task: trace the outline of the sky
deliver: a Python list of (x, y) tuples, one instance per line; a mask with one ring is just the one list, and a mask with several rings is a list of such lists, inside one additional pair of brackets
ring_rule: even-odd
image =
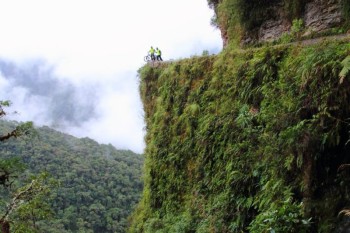
[(205, 49), (211, 53), (218, 53), (223, 48), (219, 30), (209, 24), (214, 12), (208, 7), (206, 0), (71, 0), (0, 0), (0, 100), (11, 100), (12, 104), (5, 119), (21, 121), (32, 121), (38, 126), (46, 125), (77, 137), (88, 137), (104, 144), (111, 144), (120, 149), (129, 149), (137, 153), (142, 153), (145, 147), (144, 141), (145, 129), (142, 105), (139, 94), (139, 81), (136, 71), (145, 64), (143, 58), (151, 46), (160, 48), (163, 60), (179, 59), (201, 54)]

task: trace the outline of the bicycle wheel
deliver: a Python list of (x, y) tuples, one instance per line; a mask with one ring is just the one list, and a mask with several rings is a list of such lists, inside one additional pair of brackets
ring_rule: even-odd
[(152, 58), (148, 55), (144, 57), (144, 61), (147, 62), (149, 62), (151, 59)]

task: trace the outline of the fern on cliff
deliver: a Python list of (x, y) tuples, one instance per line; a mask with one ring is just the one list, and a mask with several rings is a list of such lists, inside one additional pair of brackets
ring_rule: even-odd
[(345, 197), (348, 193), (349, 184), (342, 183), (336, 171), (340, 163), (346, 160), (349, 125), (345, 122), (350, 116), (349, 99), (349, 83), (346, 79), (340, 87), (338, 76), (344, 59), (350, 50), (349, 43), (324, 42), (315, 46), (304, 47), (296, 46), (257, 49), (240, 52), (229, 48), (216, 57), (196, 57), (165, 65), (161, 68), (144, 67), (140, 71), (142, 100), (146, 109), (147, 137), (144, 196), (139, 208), (134, 214), (130, 232), (202, 232), (305, 232), (317, 229), (313, 232), (331, 232), (336, 225), (336, 215), (340, 204), (349, 202)]
[(345, 77), (346, 77), (350, 70), (350, 56), (347, 56), (341, 63), (343, 67), (339, 74), (340, 79), (340, 83), (342, 83)]

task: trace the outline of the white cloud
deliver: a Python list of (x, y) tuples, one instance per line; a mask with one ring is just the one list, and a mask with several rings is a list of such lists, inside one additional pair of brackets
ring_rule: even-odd
[[(1, 30), (0, 45), (0, 57), (24, 64), (29, 60), (38, 58), (43, 59), (55, 67), (56, 78), (68, 80), (75, 86), (84, 88), (82, 84), (89, 85), (99, 85), (104, 92), (98, 94), (99, 121), (91, 124), (84, 123), (84, 127), (75, 130), (81, 136), (88, 136), (99, 141), (114, 141), (113, 145), (120, 145), (119, 141), (129, 141), (122, 145), (140, 151), (143, 146), (143, 122), (139, 119), (142, 114), (142, 109), (138, 94), (136, 70), (144, 64), (143, 59), (151, 45), (159, 47), (162, 51), (164, 60), (186, 57), (195, 54), (199, 54), (204, 50), (220, 50), (222, 44), (219, 31), (210, 26), (210, 19), (213, 13), (208, 7), (206, 0), (148, 0), (130, 0), (126, 1), (116, 0), (16, 0), (8, 1), (0, 0), (0, 26)], [(0, 77), (0, 89), (8, 82)], [(36, 100), (32, 100), (33, 106), (40, 103)], [(13, 102), (17, 98), (10, 96)]]
[(4, 78), (0, 71), (0, 87), (5, 88), (9, 86), (9, 81), (6, 79)]

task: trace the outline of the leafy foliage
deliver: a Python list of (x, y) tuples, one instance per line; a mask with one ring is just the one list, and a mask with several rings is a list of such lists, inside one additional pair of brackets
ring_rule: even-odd
[[(6, 206), (1, 206), (5, 214), (1, 218), (0, 222), (11, 222), (11, 232), (27, 233), (30, 232), (38, 232), (37, 221), (44, 220), (48, 219), (51, 215), (52, 211), (49, 205), (49, 201), (51, 196), (51, 190), (53, 190), (54, 185), (55, 181), (48, 179), (47, 174), (43, 173), (36, 177), (32, 176), (30, 182), (23, 186), (19, 188), (12, 194), (13, 196), (9, 202)], [(8, 219), (11, 215), (11, 221)]]
[(340, 82), (342, 83), (345, 77), (346, 77), (350, 70), (350, 55), (348, 56), (341, 62), (343, 66), (342, 70), (340, 71), (339, 76), (341, 78)]
[(343, 67), (341, 63), (350, 52), (349, 43), (326, 41), (313, 46), (294, 45), (238, 51), (229, 47), (218, 56), (196, 57), (166, 64), (157, 68), (146, 66), (139, 70), (141, 95), (144, 105), (147, 128), (145, 159), (145, 186), (142, 199), (132, 217), (130, 232), (319, 232), (333, 232), (338, 224), (337, 214), (349, 204), (350, 173), (338, 171), (339, 166), (348, 161), (349, 146), (350, 82), (346, 77), (340, 85), (338, 76)]
[[(36, 222), (37, 220), (46, 219), (47, 215), (51, 210), (47, 203), (50, 197), (51, 186), (48, 182), (47, 177), (43, 174), (37, 177), (33, 176), (31, 177), (31, 181), (22, 183), (20, 179), (25, 177), (24, 170), (24, 164), (18, 159), (14, 157), (10, 157), (2, 156), (0, 160), (0, 183), (2, 188), (1, 191), (2, 200), (0, 203), (0, 209), (1, 213), (0, 220), (1, 231), (4, 233), (8, 233), (12, 231), (19, 232), (37, 232)], [(36, 134), (31, 122), (28, 122), (17, 125), (14, 129), (8, 130), (5, 134), (0, 136), (0, 143), (15, 138), (20, 137), (25, 140)], [(9, 107), (11, 103), (8, 101), (0, 101), (0, 118), (6, 115), (4, 108)]]
[[(0, 154), (2, 158), (14, 158), (25, 163), (27, 167), (26, 172), (28, 177), (32, 174), (37, 174), (41, 171), (45, 171), (58, 182), (58, 187), (51, 191), (51, 198), (46, 200), (47, 204), (43, 203), (40, 198), (45, 197), (46, 191), (41, 192), (43, 196), (38, 196), (19, 209), (16, 216), (23, 224), (16, 224), (16, 232), (30, 232), (27, 227), (29, 219), (24, 217), (37, 209), (43, 210), (36, 217), (35, 227), (42, 232), (58, 232), (62, 233), (69, 232), (126, 232), (127, 218), (140, 196), (142, 188), (141, 178), (141, 166), (143, 162), (142, 156), (129, 151), (117, 150), (111, 145), (101, 145), (88, 138), (78, 139), (45, 127), (36, 129), (37, 135), (31, 140), (7, 140), (0, 144)], [(0, 121), (0, 132), (8, 132), (17, 127), (18, 123), (12, 122)], [(44, 221), (44, 217), (49, 219)]]

